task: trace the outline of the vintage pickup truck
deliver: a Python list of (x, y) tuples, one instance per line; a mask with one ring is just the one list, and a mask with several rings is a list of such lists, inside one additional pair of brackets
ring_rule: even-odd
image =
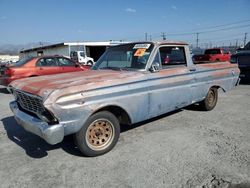
[(31, 79), (27, 78), (12, 82), (8, 89), (15, 96), (15, 100), (10, 103), (10, 107), (14, 114), (16, 120), (25, 129), (39, 136), (51, 144), (56, 144), (62, 141), (65, 135), (73, 134), (77, 145), (80, 151), (86, 156), (97, 156), (105, 153), (109, 151), (114, 147), (118, 140), (120, 132), (120, 126), (128, 126), (195, 103), (199, 103), (203, 110), (211, 110), (216, 106), (218, 95), (218, 89), (222, 88), (223, 91), (227, 91), (237, 85), (239, 78), (239, 70), (237, 64), (233, 64), (229, 62), (221, 62), (202, 64), (193, 64), (190, 54), (188, 45), (183, 42), (163, 41), (165, 42), (142, 42), (125, 44), (109, 48), (89, 71), (69, 73), (47, 76), (36, 77)]

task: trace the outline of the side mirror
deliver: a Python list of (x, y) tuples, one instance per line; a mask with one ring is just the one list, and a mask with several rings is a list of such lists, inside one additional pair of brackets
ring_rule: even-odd
[(160, 64), (157, 62), (153, 62), (153, 63), (149, 69), (150, 72), (159, 72), (160, 68)]

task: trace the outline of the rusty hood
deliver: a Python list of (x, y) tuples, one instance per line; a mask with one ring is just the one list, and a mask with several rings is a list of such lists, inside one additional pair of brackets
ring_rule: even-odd
[(28, 93), (40, 96), (43, 98), (45, 98), (51, 93), (56, 90), (67, 90), (67, 94), (90, 90), (105, 87), (122, 84), (128, 83), (137, 80), (143, 79), (145, 74), (141, 72), (129, 71), (100, 70), (90, 70), (82, 72), (83, 71), (67, 73), (51, 75), (42, 76), (22, 79), (14, 81), (10, 84), (10, 87), (27, 92)]

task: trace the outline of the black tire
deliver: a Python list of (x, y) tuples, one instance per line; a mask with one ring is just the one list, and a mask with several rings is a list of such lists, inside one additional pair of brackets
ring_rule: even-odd
[(93, 66), (93, 62), (92, 61), (88, 61), (87, 64), (87, 65), (92, 66)]
[(120, 132), (120, 125), (118, 119), (111, 113), (107, 111), (100, 111), (90, 116), (81, 129), (74, 135), (75, 141), (76, 144), (78, 148), (84, 156), (93, 157), (101, 155), (106, 153), (113, 149), (113, 148), (116, 144), (119, 138)]
[(201, 110), (208, 111), (212, 110), (216, 105), (217, 104), (218, 96), (218, 92), (217, 88), (213, 87), (211, 88), (210, 88), (205, 99), (204, 100), (200, 102), (200, 106)]

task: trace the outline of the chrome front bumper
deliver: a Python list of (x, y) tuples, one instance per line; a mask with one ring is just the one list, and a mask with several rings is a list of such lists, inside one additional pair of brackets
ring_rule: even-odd
[(42, 138), (48, 143), (53, 145), (54, 144), (60, 143), (63, 140), (64, 136), (64, 126), (60, 124), (52, 125), (47, 125), (49, 124), (39, 119), (21, 111), (19, 109), (16, 101), (13, 101), (9, 104), (12, 111), (17, 122), (26, 130)]

